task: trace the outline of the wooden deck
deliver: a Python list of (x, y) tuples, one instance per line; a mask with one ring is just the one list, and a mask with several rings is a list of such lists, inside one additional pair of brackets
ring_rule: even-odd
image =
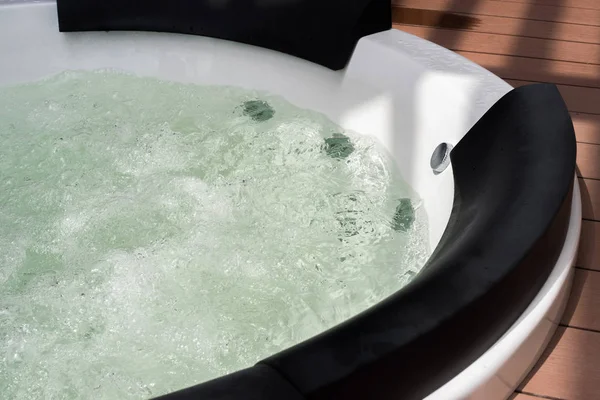
[(583, 202), (583, 229), (572, 294), (560, 327), (539, 363), (516, 391), (513, 400), (559, 399), (566, 400), (600, 400), (600, 0), (394, 0), (393, 17), (394, 27), (432, 41), (450, 49), (479, 64), (516, 86), (534, 82), (549, 82), (557, 85), (572, 115), (578, 142), (577, 162)]

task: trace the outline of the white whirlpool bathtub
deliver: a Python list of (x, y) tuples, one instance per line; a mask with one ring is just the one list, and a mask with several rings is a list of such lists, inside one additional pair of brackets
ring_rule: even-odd
[[(405, 180), (421, 196), (428, 217), (431, 260), (415, 281), (388, 300), (336, 328), (256, 365), (270, 370), (244, 378), (237, 375), (221, 379), (243, 379), (239, 385), (251, 392), (265, 380), (282, 379), (297, 398), (379, 398), (445, 400), (460, 399), (483, 400), (506, 399), (531, 369), (559, 323), (569, 292), (580, 229), (581, 205), (579, 190), (574, 175), (574, 145), (571, 122), (552, 88), (530, 88), (500, 100), (513, 89), (500, 78), (456, 54), (424, 40), (396, 30), (386, 30), (360, 38), (346, 68), (336, 71), (276, 51), (219, 39), (170, 33), (138, 32), (59, 32), (55, 2), (0, 2), (0, 85), (29, 82), (67, 70), (116, 69), (177, 82), (232, 86), (260, 90), (280, 95), (298, 107), (319, 111), (344, 128), (374, 136), (394, 158)], [(217, 378), (203, 395), (204, 385), (199, 385), (197, 397), (190, 392), (175, 394), (173, 398), (230, 398), (215, 389), (222, 382)], [(537, 132), (549, 127), (556, 139), (541, 143)], [(447, 158), (452, 147), (452, 161), (446, 170), (434, 171), (436, 164)], [(340, 352), (350, 352), (352, 361), (338, 361)], [(547, 182), (556, 182), (556, 191), (546, 190)], [(540, 213), (525, 221), (532, 213), (532, 202)], [(523, 225), (538, 227), (522, 235)], [(520, 178), (509, 178), (508, 170)], [(540, 198), (551, 203), (539, 205)], [(495, 114), (492, 106), (502, 107)], [(508, 252), (512, 257), (497, 257)]]

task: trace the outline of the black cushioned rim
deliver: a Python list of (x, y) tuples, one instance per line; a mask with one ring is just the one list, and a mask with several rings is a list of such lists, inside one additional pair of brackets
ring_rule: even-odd
[(170, 0), (57, 0), (60, 31), (139, 30), (193, 34), (229, 40), (268, 48), (309, 60), (335, 70), (345, 67), (358, 40), (365, 35), (391, 29), (391, 0)]

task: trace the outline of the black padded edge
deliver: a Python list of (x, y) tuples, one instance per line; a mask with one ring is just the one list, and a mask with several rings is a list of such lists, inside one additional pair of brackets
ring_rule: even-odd
[(421, 399), (457, 374), (481, 355), (506, 332), (531, 302), (546, 280), (562, 248), (569, 222), (576, 153), (575, 135), (570, 117), (555, 85), (532, 85), (513, 90), (494, 105), (455, 147), (451, 154), (455, 184), (455, 199), (450, 221), (436, 250), (423, 270), (411, 284), (365, 312), (322, 334), (263, 361), (278, 370), (309, 399)]
[(210, 400), (305, 400), (304, 396), (300, 395), (298, 391), (292, 386), (275, 371), (266, 365), (256, 365), (256, 366), (236, 372), (214, 380), (179, 391), (156, 398), (156, 400), (191, 400), (195, 399)]
[(141, 30), (192, 34), (219, 38), (268, 48), (309, 60), (335, 70), (345, 67), (358, 40), (365, 35), (391, 29), (391, 0), (185, 0), (57, 0), (59, 25), (61, 31)]

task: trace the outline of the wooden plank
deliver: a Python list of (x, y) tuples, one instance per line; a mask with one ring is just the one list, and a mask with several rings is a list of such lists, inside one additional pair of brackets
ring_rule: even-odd
[(577, 260), (576, 263), (577, 266), (600, 271), (600, 222), (590, 221), (586, 221), (584, 220), (582, 224), (582, 229)]
[(582, 142), (600, 144), (600, 115), (585, 114), (581, 113), (571, 112), (571, 116), (578, 141)]
[[(557, 85), (558, 88), (569, 110), (573, 112), (579, 112), (591, 114), (600, 114), (600, 89), (596, 88), (579, 87), (575, 86), (561, 85)], [(514, 87), (517, 87), (533, 83), (534, 82), (508, 79), (506, 81)]]
[(600, 26), (600, 10), (593, 10), (577, 8), (567, 8), (539, 5), (534, 5), (512, 2), (488, 0), (392, 0), (394, 6), (444, 11), (469, 14), (507, 17), (523, 19), (569, 23), (581, 25)]
[(600, 333), (571, 328), (559, 327), (549, 346), (546, 350), (541, 360), (521, 386), (520, 391), (553, 398), (576, 400), (587, 400), (598, 399), (600, 392), (600, 345)]
[(537, 4), (542, 5), (562, 7), (581, 8), (600, 10), (600, 2), (597, 0), (504, 0), (507, 1), (520, 3), (531, 4)]
[(592, 64), (600, 64), (600, 45), (596, 44), (570, 42), (554, 40), (512, 36), (446, 29), (400, 24), (394, 24), (393, 27), (425, 39), (452, 50), (508, 55)]
[(600, 179), (600, 145), (583, 143), (577, 143), (577, 157), (578, 175), (584, 178)]
[(565, 325), (584, 329), (600, 331), (600, 272), (580, 269), (576, 269), (571, 294), (561, 322)]
[(600, 67), (596, 65), (559, 61), (528, 58), (494, 54), (475, 53), (464, 51), (456, 51), (457, 53), (489, 70), (495, 74), (505, 79), (511, 79), (531, 81), (540, 81), (551, 82), (557, 84), (561, 84), (592, 87), (600, 88)]
[(600, 181), (588, 179), (579, 178), (582, 198), (582, 210), (583, 218), (589, 220), (600, 221)]
[(507, 400), (537, 400), (544, 399), (539, 397), (530, 395), (529, 394), (519, 393), (514, 393), (514, 395), (508, 398), (510, 399)]
[(475, 32), (499, 34), (513, 36), (517, 35), (545, 39), (550, 39), (597, 44), (600, 43), (600, 26), (577, 25), (543, 21), (527, 20), (493, 16), (452, 13), (435, 10), (427, 10), (419, 8), (393, 7), (392, 12), (392, 21), (397, 24), (418, 25), (441, 28), (466, 30)]

